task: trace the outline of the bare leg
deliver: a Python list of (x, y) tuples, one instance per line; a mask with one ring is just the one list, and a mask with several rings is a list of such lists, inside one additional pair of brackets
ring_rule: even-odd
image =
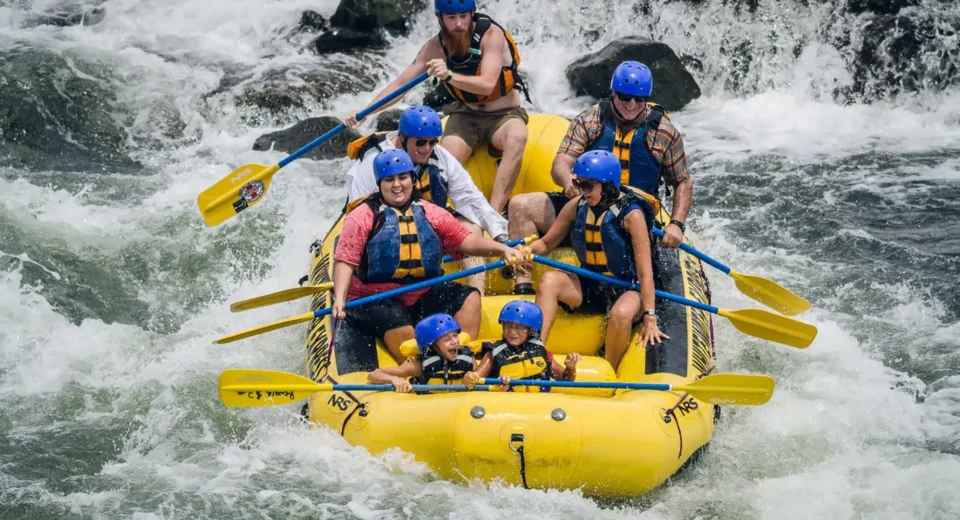
[(498, 128), (491, 137), (491, 144), (503, 152), (491, 196), (490, 203), (494, 210), (501, 212), (506, 208), (509, 198), (518, 178), (528, 135), (526, 124), (521, 119), (511, 118)]
[(609, 312), (605, 343), (605, 358), (616, 371), (629, 345), (632, 334), (632, 325), (639, 315), (641, 304), (640, 293), (633, 291), (628, 291), (619, 297)]
[(465, 164), (468, 159), (472, 156), (473, 151), (462, 138), (455, 135), (447, 135), (442, 138), (442, 146), (458, 160), (461, 164)]
[(469, 334), (472, 340), (476, 340), (479, 332), (481, 317), (481, 300), (480, 293), (472, 292), (464, 302), (459, 311), (455, 313), (454, 317), (461, 326), (461, 331)]
[(579, 307), (582, 301), (582, 294), (578, 276), (558, 271), (547, 271), (542, 275), (535, 302), (540, 308), (543, 314), (543, 327), (540, 336), (545, 343), (548, 339), (551, 328), (555, 321), (558, 309), (558, 302), (562, 302), (573, 308)]
[(384, 335), (383, 340), (392, 356), (398, 364), (402, 364), (406, 358), (400, 352), (400, 345), (405, 341), (414, 338), (414, 328), (410, 325), (388, 330)]
[[(509, 203), (509, 216), (508, 231), (511, 239), (522, 238), (535, 233), (542, 237), (549, 230), (556, 218), (553, 205), (545, 193), (538, 192), (518, 195), (512, 198)], [(529, 271), (522, 269), (516, 269), (515, 283), (531, 283), (531, 275)]]
[[(467, 278), (467, 284), (478, 289), (482, 297), (485, 291), (485, 273), (481, 272), (473, 275)], [(467, 269), (478, 266), (483, 264), (485, 259), (483, 257), (467, 256), (461, 260), (462, 269)], [(482, 237), (483, 233), (482, 229), (477, 225), (458, 215), (459, 222), (472, 234)]]

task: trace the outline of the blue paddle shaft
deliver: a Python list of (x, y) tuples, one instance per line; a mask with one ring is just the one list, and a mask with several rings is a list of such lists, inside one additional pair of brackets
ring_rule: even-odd
[[(525, 238), (519, 238), (504, 242), (504, 246), (512, 247), (525, 242)], [(442, 258), (442, 263), (448, 263), (454, 261), (454, 257), (450, 255), (447, 255)]]
[[(725, 265), (685, 243), (681, 242), (679, 248), (684, 251), (694, 256), (728, 275), (731, 269)], [(652, 228), (652, 233), (659, 238), (664, 238), (664, 232), (657, 227)]]
[[(382, 384), (378, 385), (370, 384), (336, 384), (332, 386), (334, 391), (391, 391), (395, 389), (391, 384)], [(464, 385), (440, 385), (412, 384), (413, 391), (465, 391), (470, 390)], [(489, 385), (475, 385), (474, 390), (480, 390), (482, 391), (489, 390)]]
[[(672, 389), (672, 385), (668, 384), (638, 383), (608, 382), (584, 382), (562, 381), (522, 380), (511, 380), (510, 386), (530, 386), (553, 387), (580, 388), (597, 388), (620, 389), (645, 390), (657, 390), (668, 391)], [(502, 379), (486, 378), (481, 381), (489, 385), (502, 385)]]
[[(439, 277), (419, 282), (380, 293), (352, 300), (346, 302), (345, 307), (347, 309), (368, 303), (395, 296), (419, 289), (430, 287), (446, 282), (470, 276), (474, 274), (503, 267), (507, 265), (505, 258), (497, 261), (472, 268), (452, 273)], [(332, 306), (314, 311), (314, 319), (332, 313)]]
[[(359, 121), (363, 119), (368, 115), (405, 93), (428, 78), (427, 71), (423, 73), (383, 98), (357, 114), (355, 118)], [(346, 124), (340, 123), (340, 124), (322, 135), (287, 157), (278, 162), (278, 166), (282, 168), (291, 162), (299, 158), (311, 150), (334, 136), (346, 128)]]
[[(640, 290), (640, 284), (628, 282), (607, 276), (551, 259), (537, 255), (533, 255), (533, 260), (545, 265), (570, 272), (579, 276), (590, 278), (598, 281), (638, 291)], [(710, 312), (717, 315), (720, 311), (717, 307), (658, 290), (655, 291), (656, 296), (664, 299)]]

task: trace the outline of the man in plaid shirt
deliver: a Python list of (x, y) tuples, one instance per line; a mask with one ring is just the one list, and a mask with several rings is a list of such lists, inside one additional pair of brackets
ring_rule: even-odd
[[(573, 185), (572, 168), (578, 158), (588, 150), (609, 150), (621, 160), (623, 184), (639, 189), (659, 199), (659, 186), (664, 183), (668, 195), (672, 194), (671, 222), (664, 230), (665, 236), (660, 242), (661, 247), (676, 248), (682, 242), (686, 219), (691, 203), (693, 185), (686, 162), (682, 138), (661, 107), (647, 102), (652, 90), (652, 78), (649, 68), (639, 62), (627, 61), (617, 66), (611, 82), (612, 97), (586, 109), (574, 119), (562, 141), (552, 166), (551, 175), (555, 183), (563, 188), (562, 192), (525, 194), (514, 197), (509, 204), (509, 232), (512, 239), (536, 233), (543, 235), (551, 226), (564, 205), (580, 193)], [(516, 272), (515, 294), (534, 294), (529, 274)], [(562, 245), (568, 245), (569, 237)]]

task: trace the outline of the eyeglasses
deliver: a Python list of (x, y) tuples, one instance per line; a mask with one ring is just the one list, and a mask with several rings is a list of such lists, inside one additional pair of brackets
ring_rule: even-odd
[(593, 190), (593, 188), (599, 183), (596, 181), (577, 178), (573, 178), (572, 184), (579, 190), (584, 192), (588, 192)]
[(614, 92), (615, 96), (622, 102), (626, 103), (632, 100), (634, 100), (639, 103), (643, 103), (648, 100), (648, 96), (637, 96), (618, 92)]
[(414, 144), (418, 147), (422, 147), (427, 145), (428, 144), (432, 147), (437, 145), (439, 141), (438, 139), (417, 139)]

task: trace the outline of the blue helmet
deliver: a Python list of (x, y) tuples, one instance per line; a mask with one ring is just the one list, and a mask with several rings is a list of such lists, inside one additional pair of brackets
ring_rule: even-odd
[(621, 184), (621, 164), (614, 154), (608, 151), (598, 150), (583, 153), (576, 162), (573, 169), (573, 174), (579, 177), (584, 177), (596, 180), (604, 183), (608, 182), (612, 182), (615, 187), (619, 188)]
[(423, 138), (439, 138), (442, 134), (442, 126), (440, 118), (436, 112), (431, 108), (421, 105), (414, 105), (404, 110), (401, 115), (399, 121), (399, 133), (404, 136), (408, 137)]
[(435, 13), (438, 17), (442, 14), (453, 14), (471, 11), (476, 11), (476, 5), (475, 0), (434, 0), (435, 9)]
[(453, 316), (443, 313), (437, 313), (425, 318), (418, 323), (415, 328), (415, 339), (421, 351), (426, 352), (435, 341), (442, 336), (452, 331), (458, 333), (462, 330), (460, 326)]
[(625, 61), (618, 66), (613, 73), (611, 81), (611, 90), (621, 93), (636, 96), (649, 97), (652, 91), (653, 83), (651, 71), (646, 65), (636, 61)]
[(375, 157), (373, 166), (376, 179), (378, 183), (384, 178), (400, 174), (414, 171), (414, 165), (410, 157), (405, 151), (397, 149), (389, 149), (380, 153)]
[(541, 310), (535, 303), (525, 300), (513, 300), (506, 304), (502, 309), (499, 316), (499, 323), (510, 322), (526, 326), (539, 333), (541, 331), (543, 322), (543, 315)]

